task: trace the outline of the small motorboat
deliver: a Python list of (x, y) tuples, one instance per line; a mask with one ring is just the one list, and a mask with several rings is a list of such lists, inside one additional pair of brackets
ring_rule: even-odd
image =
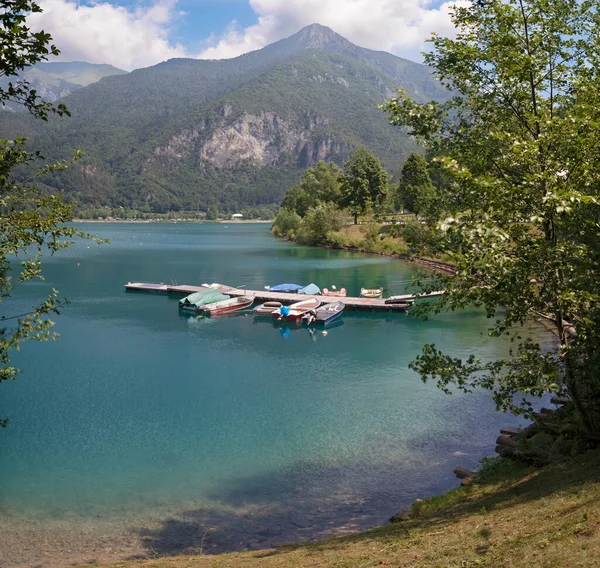
[(284, 321), (288, 322), (299, 321), (305, 313), (311, 310), (315, 310), (320, 304), (320, 300), (316, 298), (308, 298), (306, 299), (288, 306), (281, 306), (274, 314), (274, 318), (279, 321)]
[(347, 293), (346, 289), (342, 288), (338, 290), (335, 285), (332, 285), (331, 289), (323, 288), (322, 291), (322, 295), (326, 296), (341, 297), (346, 297)]
[(249, 296), (238, 296), (240, 297), (230, 298), (227, 300), (205, 305), (203, 310), (204, 316), (216, 316), (225, 315), (251, 306), (254, 301), (254, 298)]
[(369, 298), (381, 298), (383, 293), (383, 288), (372, 289), (368, 289), (362, 288), (361, 289), (360, 297)]
[(258, 306), (253, 309), (254, 317), (273, 317), (274, 312), (278, 311), (283, 305), (281, 302), (272, 301), (268, 301)]
[(231, 298), (215, 289), (209, 288), (208, 289), (191, 294), (187, 296), (179, 301), (179, 308), (186, 311), (190, 311), (195, 313), (202, 312), (205, 305), (230, 299)]
[(302, 321), (308, 325), (312, 323), (326, 325), (334, 320), (341, 315), (345, 307), (344, 303), (340, 301), (336, 302), (325, 304), (315, 310), (311, 310), (302, 316)]

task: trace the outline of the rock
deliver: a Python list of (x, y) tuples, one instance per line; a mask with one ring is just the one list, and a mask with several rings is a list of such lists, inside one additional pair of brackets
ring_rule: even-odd
[(406, 508), (403, 508), (398, 511), (392, 516), (389, 518), (389, 522), (392, 523), (396, 523), (405, 521), (409, 519), (409, 515), (410, 509)]
[(510, 436), (505, 434), (501, 434), (496, 440), (496, 444), (510, 448), (516, 448), (517, 444), (517, 442)]
[(511, 436), (514, 436), (522, 434), (522, 430), (520, 428), (508, 427), (502, 427), (500, 431), (502, 435), (503, 434)]
[(475, 474), (476, 473), (471, 470), (469, 470), (465, 468), (460, 467), (456, 467), (453, 471), (457, 478), (459, 479), (463, 479), (472, 478)]

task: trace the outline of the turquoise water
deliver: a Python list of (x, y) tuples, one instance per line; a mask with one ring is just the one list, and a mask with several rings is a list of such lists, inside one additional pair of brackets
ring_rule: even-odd
[(287, 334), (270, 322), (255, 322), (249, 314), (217, 319), (200, 319), (179, 314), (176, 297), (124, 292), (123, 285), (129, 281), (188, 283), (219, 282), (256, 289), (282, 282), (334, 284), (356, 294), (361, 287), (386, 287), (396, 294), (405, 290), (415, 268), (387, 258), (297, 246), (271, 238), (264, 224), (88, 224), (81, 228), (111, 240), (109, 246), (83, 242), (46, 261), (46, 281), (27, 286), (17, 297), (15, 310), (25, 309), (52, 285), (72, 301), (57, 320), (58, 342), (26, 344), (14, 359), (24, 372), (17, 380), (0, 386), (0, 415), (11, 417), (10, 427), (1, 433), (0, 510), (5, 520), (17, 519), (23, 526), (66, 521), (106, 527), (114, 520), (145, 537), (148, 549), (168, 554), (197, 545), (205, 527), (232, 527), (208, 536), (216, 551), (263, 545), (316, 537), (346, 526), (365, 527), (381, 523), (405, 502), (457, 485), (451, 470), (458, 465), (474, 467), (482, 456), (492, 455), (499, 427), (516, 423), (515, 419), (497, 414), (486, 394), (444, 396), (431, 384), (424, 385), (407, 367), (425, 342), (433, 343), (456, 355), (496, 356), (508, 348), (486, 339), (486, 318), (476, 311), (442, 315), (423, 322), (400, 315), (348, 315), (326, 335), (293, 328)]

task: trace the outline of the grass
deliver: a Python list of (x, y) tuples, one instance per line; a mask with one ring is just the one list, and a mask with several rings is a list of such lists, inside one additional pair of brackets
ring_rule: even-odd
[(443, 495), (424, 500), (413, 505), (407, 520), (368, 531), (315, 543), (283, 546), (276, 549), (211, 556), (184, 556), (104, 565), (116, 568), (190, 568), (195, 567), (234, 568), (289, 568), (296, 567), (367, 568), (377, 566), (412, 567), (559, 567), (600, 566), (600, 450), (595, 450), (564, 463), (537, 469), (501, 458), (489, 461), (475, 483), (451, 491)]

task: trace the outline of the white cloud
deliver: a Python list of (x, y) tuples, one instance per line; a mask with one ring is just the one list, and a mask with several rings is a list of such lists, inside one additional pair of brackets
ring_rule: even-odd
[[(425, 41), (434, 30), (442, 35), (453, 35), (454, 30), (449, 17), (449, 7), (456, 2), (449, 0), (436, 7), (430, 3), (444, 0), (247, 0), (259, 19), (256, 24), (243, 28), (233, 20), (223, 34), (218, 36), (213, 34), (203, 42), (206, 47), (197, 57), (218, 59), (234, 57), (263, 47), (277, 40), (290, 36), (306, 25), (319, 23), (327, 26), (357, 45), (390, 52), (414, 60), (420, 60), (419, 52), (426, 49)], [(171, 28), (185, 15), (177, 9), (178, 0), (138, 0), (129, 7), (116, 5), (114, 0), (91, 0), (87, 3), (77, 0), (38, 0), (44, 13), (28, 15), (28, 23), (33, 30), (45, 29), (62, 52), (57, 61), (81, 60), (96, 63), (108, 63), (127, 70), (152, 65), (173, 57), (192, 57), (182, 44), (173, 44), (169, 39)], [(469, 0), (458, 0), (458, 4)]]
[(389, 52), (414, 60), (421, 60), (420, 52), (426, 50), (426, 40), (434, 31), (445, 36), (451, 36), (455, 33), (449, 17), (449, 7), (464, 0), (446, 2), (432, 8), (430, 0), (249, 0), (251, 6), (258, 16), (258, 23), (242, 30), (236, 25), (230, 26), (216, 44), (201, 53), (199, 58), (229, 58), (260, 48), (279, 39), (290, 36), (306, 25), (317, 23), (328, 26), (347, 39), (360, 46)]
[(182, 45), (171, 45), (168, 39), (169, 26), (179, 14), (176, 8), (177, 0), (157, 0), (149, 7), (139, 6), (133, 9), (101, 2), (90, 5), (83, 5), (76, 1), (62, 0), (38, 0), (44, 13), (28, 15), (28, 23), (33, 30), (43, 29), (52, 35), (54, 44), (61, 50), (60, 58), (51, 58), (50, 61), (85, 61), (93, 63), (108, 63), (127, 70), (152, 65), (170, 58), (187, 56)]

